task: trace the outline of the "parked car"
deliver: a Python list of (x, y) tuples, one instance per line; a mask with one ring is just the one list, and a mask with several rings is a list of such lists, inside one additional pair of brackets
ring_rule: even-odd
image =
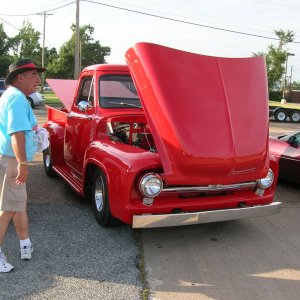
[(52, 92), (52, 88), (47, 84), (45, 84), (45, 86), (43, 88), (44, 91), (48, 92)]
[(36, 106), (40, 105), (44, 105), (45, 104), (45, 100), (43, 95), (38, 92), (35, 92), (33, 93), (28, 96), (27, 95), (27, 99), (33, 109)]
[(276, 137), (270, 137), (269, 144), (270, 153), (274, 154), (279, 160), (279, 178), (296, 183), (300, 184), (300, 132)]
[(5, 80), (4, 79), (0, 79), (0, 96), (3, 94), (6, 88), (5, 85)]

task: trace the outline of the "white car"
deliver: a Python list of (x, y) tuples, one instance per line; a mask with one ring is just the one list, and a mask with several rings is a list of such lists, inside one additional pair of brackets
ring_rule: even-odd
[(45, 100), (43, 95), (38, 92), (35, 92), (27, 96), (27, 99), (32, 108), (34, 108), (36, 106), (41, 105), (45, 105)]
[(45, 84), (45, 87), (44, 85), (43, 90), (48, 92), (52, 92), (52, 88), (47, 84)]

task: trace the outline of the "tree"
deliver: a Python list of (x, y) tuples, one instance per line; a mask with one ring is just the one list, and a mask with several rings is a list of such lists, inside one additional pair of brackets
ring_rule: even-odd
[(268, 79), (269, 90), (279, 89), (284, 79), (285, 69), (286, 68), (285, 64), (287, 60), (288, 56), (288, 49), (286, 49), (286, 45), (294, 41), (294, 35), (295, 35), (293, 31), (280, 29), (274, 31), (275, 35), (279, 38), (279, 43), (276, 47), (272, 44), (268, 46), (268, 50), (265, 54), (264, 52), (254, 53), (254, 56), (261, 56), (261, 55), (265, 56), (266, 60)]
[[(80, 28), (80, 52), (81, 69), (89, 65), (93, 64), (106, 63), (105, 56), (110, 55), (110, 47), (102, 47), (99, 41), (94, 41), (92, 35), (94, 32), (94, 27), (90, 25), (85, 25)], [(73, 78), (74, 72), (74, 65), (75, 33), (75, 25), (73, 24), (71, 28), (73, 32), (72, 37), (60, 48), (58, 57), (51, 62), (48, 66), (47, 76), (54, 78), (64, 78), (68, 79)]]
[(285, 31), (282, 29), (278, 30), (274, 30), (275, 35), (279, 38), (279, 43), (278, 48), (282, 49), (285, 45), (294, 41), (294, 32), (289, 30)]
[(293, 81), (291, 84), (291, 88), (298, 90), (300, 90), (300, 81)]
[(27, 22), (24, 21), (22, 27), (17, 35), (14, 39), (14, 45), (13, 54), (14, 60), (17, 60), (23, 58), (31, 58), (36, 64), (41, 65), (41, 58), (42, 60), (41, 53), (41, 49), (39, 41), (41, 34), (33, 28), (31, 23), (27, 21)]
[(4, 24), (0, 23), (0, 42), (1, 40), (0, 47), (0, 78), (4, 77), (6, 76), (9, 65), (11, 64), (13, 59), (9, 53), (10, 48), (11, 49), (13, 41), (12, 39), (8, 37), (4, 30), (3, 25)]

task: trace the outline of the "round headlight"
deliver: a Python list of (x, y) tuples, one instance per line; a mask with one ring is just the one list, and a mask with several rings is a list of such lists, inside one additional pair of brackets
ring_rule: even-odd
[(151, 174), (147, 174), (141, 178), (139, 185), (139, 189), (142, 194), (147, 197), (152, 197), (150, 198), (157, 196), (161, 191), (163, 187), (163, 183), (161, 178), (160, 176), (153, 173), (149, 173)]
[(274, 175), (272, 170), (270, 168), (266, 177), (261, 179), (257, 181), (258, 184), (261, 188), (265, 189), (271, 186), (273, 182), (274, 178)]

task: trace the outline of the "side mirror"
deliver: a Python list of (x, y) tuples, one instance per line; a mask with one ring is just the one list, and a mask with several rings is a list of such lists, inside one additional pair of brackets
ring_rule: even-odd
[(93, 107), (92, 106), (89, 102), (82, 100), (84, 101), (80, 101), (78, 104), (78, 107), (80, 111), (85, 112), (87, 112), (88, 109)]

